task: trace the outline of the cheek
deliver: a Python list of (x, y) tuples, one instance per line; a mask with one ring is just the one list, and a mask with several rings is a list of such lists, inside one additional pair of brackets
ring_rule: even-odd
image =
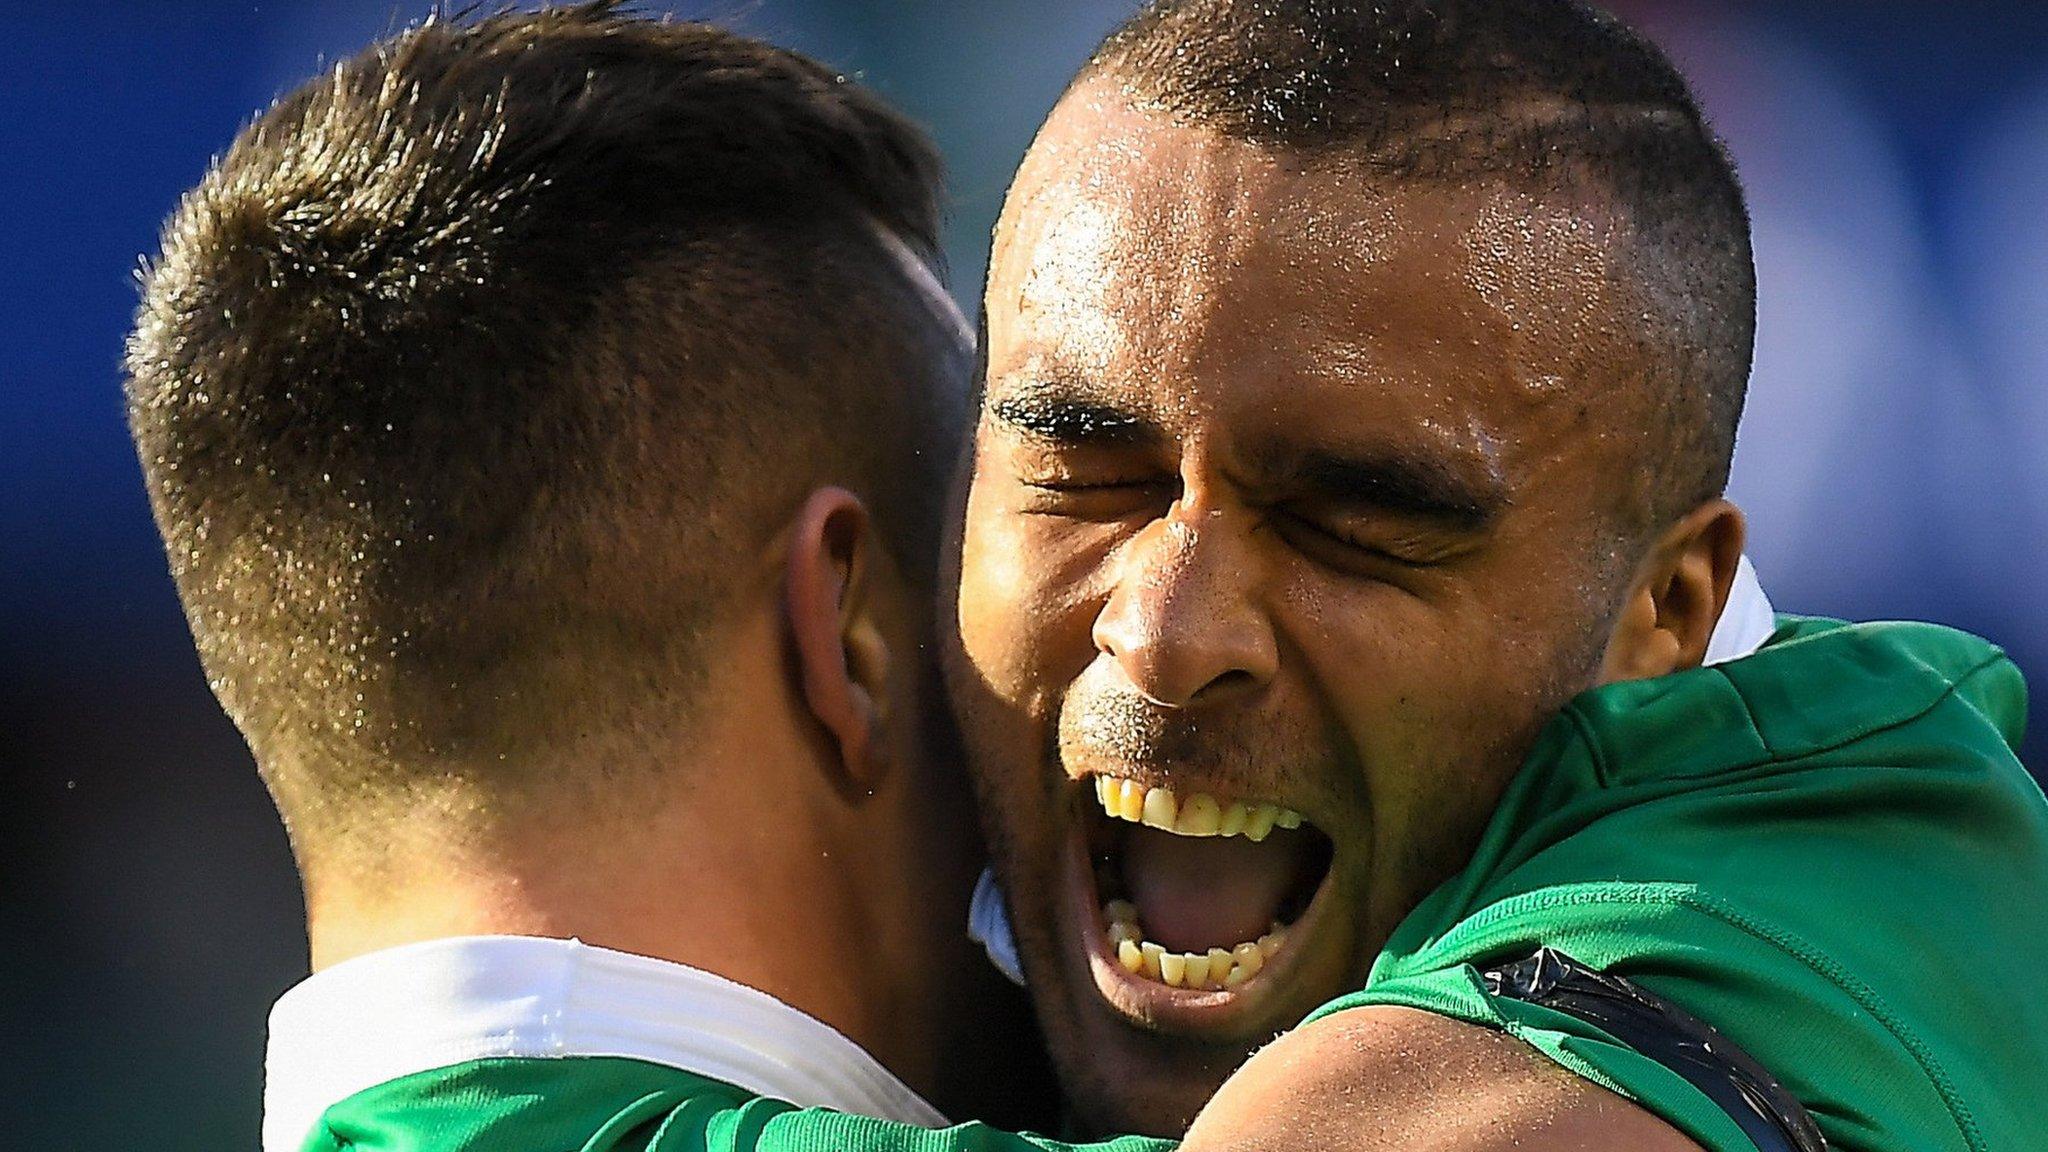
[(1362, 908), (1389, 928), (1420, 897), (1462, 864), (1505, 783), (1519, 765), (1538, 707), (1526, 694), (1522, 658), (1489, 623), (1489, 614), (1460, 599), (1429, 601), (1386, 585), (1325, 589), (1296, 601), (1304, 611), (1295, 630), (1314, 688), (1355, 754), (1352, 778), (1340, 782), (1371, 832), (1370, 879), (1363, 880)]
[(1503, 746), (1519, 738), (1548, 701), (1549, 668), (1515, 623), (1467, 591), (1418, 595), (1385, 584), (1321, 582), (1291, 595), (1292, 635), (1332, 717), (1355, 749), (1375, 806), (1383, 807), (1399, 796), (1440, 794), (1455, 780), (1483, 786), (1502, 771)]
[(1350, 733), (1366, 765), (1404, 762), (1414, 755), (1418, 741), (1446, 736), (1443, 726), (1466, 697), (1457, 683), (1466, 672), (1467, 659), (1455, 637), (1455, 616), (1442, 607), (1385, 584), (1306, 588), (1289, 599), (1301, 623), (1291, 629), (1337, 722)]
[(1042, 717), (1094, 657), (1092, 626), (1105, 594), (1105, 576), (1114, 535), (1100, 526), (1077, 525), (1016, 511), (979, 481), (970, 498), (963, 544), (958, 621), (964, 658), (985, 691), (1008, 706)]

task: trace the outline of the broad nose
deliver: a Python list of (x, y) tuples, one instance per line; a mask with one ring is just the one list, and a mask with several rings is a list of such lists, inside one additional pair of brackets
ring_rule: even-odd
[(1115, 659), (1133, 686), (1146, 697), (1163, 705), (1183, 707), (1231, 690), (1265, 685), (1274, 677), (1279, 653), (1270, 621), (1257, 603), (1255, 574), (1246, 527), (1223, 514), (1189, 509), (1177, 503), (1165, 517), (1152, 523), (1125, 548), (1115, 589), (1094, 622), (1093, 639), (1099, 651)]

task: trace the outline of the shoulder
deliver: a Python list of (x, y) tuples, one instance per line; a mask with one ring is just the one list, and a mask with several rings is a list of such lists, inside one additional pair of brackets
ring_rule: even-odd
[(1523, 1042), (1500, 1032), (1411, 1008), (1375, 1005), (1335, 1013), (1293, 1030), (1262, 1050), (1229, 1081), (1197, 1119), (1184, 1146), (1190, 1152), (1211, 1150), (1436, 1149), (1442, 1152), (1492, 1152), (1535, 1147), (1601, 1152), (1699, 1152), (1699, 1146), (1667, 1123), (1613, 1092), (1566, 1071)]

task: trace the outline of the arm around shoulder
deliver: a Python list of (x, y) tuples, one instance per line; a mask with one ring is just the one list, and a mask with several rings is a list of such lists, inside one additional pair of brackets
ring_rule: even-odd
[(1496, 1031), (1410, 1008), (1375, 1006), (1340, 1011), (1282, 1036), (1245, 1063), (1198, 1116), (1183, 1146), (1184, 1152), (1343, 1151), (1499, 1152), (1536, 1147), (1563, 1152), (1701, 1152), (1697, 1143), (1634, 1103), (1562, 1068), (1517, 1039)]

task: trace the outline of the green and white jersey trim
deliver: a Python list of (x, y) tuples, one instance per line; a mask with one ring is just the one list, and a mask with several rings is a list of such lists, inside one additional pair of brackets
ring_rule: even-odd
[(484, 1058), (613, 1056), (662, 1064), (792, 1103), (936, 1128), (948, 1121), (859, 1046), (831, 1027), (769, 995), (697, 968), (583, 944), (576, 940), (489, 936), (441, 939), (364, 955), (317, 973), (285, 993), (270, 1013), (263, 1134), (264, 1152), (295, 1152), (328, 1107), (374, 1086), (428, 1070)]

